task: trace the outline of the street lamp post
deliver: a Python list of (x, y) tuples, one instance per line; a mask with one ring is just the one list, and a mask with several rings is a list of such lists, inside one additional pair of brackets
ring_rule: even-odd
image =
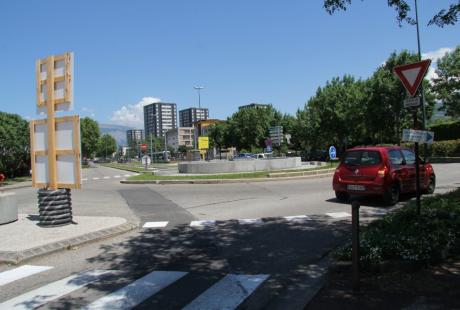
[(194, 89), (196, 89), (198, 92), (198, 98), (199, 108), (201, 108), (201, 98), (200, 94), (201, 90), (205, 87), (201, 86), (195, 86)]
[(166, 130), (164, 134), (164, 152), (165, 152), (164, 156), (164, 160), (167, 161), (168, 161), (167, 146), (167, 134), (168, 130)]

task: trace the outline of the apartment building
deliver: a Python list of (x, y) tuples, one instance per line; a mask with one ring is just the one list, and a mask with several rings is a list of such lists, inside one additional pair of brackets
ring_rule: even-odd
[(194, 145), (194, 131), (195, 131), (194, 127), (179, 127), (174, 129), (173, 129), (166, 132), (166, 135), (167, 145), (171, 147), (176, 151), (178, 150), (179, 146), (184, 146), (192, 148)]
[(207, 120), (209, 117), (209, 110), (206, 108), (187, 108), (189, 109), (180, 110), (179, 113), (179, 123), (180, 127), (192, 127), (195, 122), (202, 120)]
[(177, 128), (177, 108), (175, 103), (163, 103), (154, 103), (144, 106), (144, 118), (145, 136), (149, 137), (151, 133), (154, 137), (164, 137), (165, 132), (169, 130)]

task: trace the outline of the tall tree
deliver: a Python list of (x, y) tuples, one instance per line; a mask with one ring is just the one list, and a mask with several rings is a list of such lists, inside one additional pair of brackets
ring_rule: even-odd
[(103, 158), (111, 157), (113, 153), (117, 152), (117, 145), (116, 141), (112, 136), (108, 134), (103, 134), (99, 139), (97, 146), (97, 156), (100, 157), (105, 157)]
[(219, 124), (211, 125), (208, 129), (208, 135), (210, 139), (210, 142), (211, 146), (214, 146), (218, 149), (219, 153), (219, 157), (221, 157), (221, 151), (223, 146), (224, 146), (227, 127), (225, 123), (217, 123)]
[(437, 62), (437, 78), (433, 79), (432, 89), (437, 99), (441, 101), (443, 110), (445, 110), (447, 115), (454, 117), (460, 117), (460, 45), (458, 45), (453, 52), (447, 54)]
[(98, 124), (96, 121), (88, 117), (84, 117), (86, 118), (81, 119), (80, 125), (81, 131), (81, 143), (82, 153), (83, 157), (88, 158), (92, 158), (97, 151), (98, 143), (100, 135), (100, 132)]
[[(440, 27), (444, 27), (446, 25), (454, 25), (458, 19), (458, 15), (460, 11), (460, 1), (456, 0), (454, 3), (450, 4), (448, 8), (443, 9), (436, 13), (429, 22), (428, 25), (432, 25), (434, 24)], [(411, 10), (411, 5), (409, 5), (407, 0), (387, 0), (388, 6), (394, 8), (397, 13), (396, 19), (400, 25), (404, 22), (411, 24), (415, 24), (415, 20), (409, 14)], [(352, 0), (324, 0), (324, 7), (328, 13), (332, 15), (335, 11), (346, 10), (349, 5), (351, 4)]]
[(28, 122), (20, 117), (19, 115), (0, 112), (0, 173), (5, 173), (7, 177), (13, 177), (27, 174), (30, 168), (29, 139), (29, 129)]

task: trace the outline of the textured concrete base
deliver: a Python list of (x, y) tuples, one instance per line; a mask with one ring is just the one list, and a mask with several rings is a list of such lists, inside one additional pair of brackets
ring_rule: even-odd
[(6, 225), (0, 227), (0, 262), (14, 263), (15, 264), (31, 258), (51, 253), (60, 250), (66, 249), (86, 243), (109, 237), (129, 231), (138, 227), (138, 223), (128, 223), (125, 218), (111, 217), (74, 216), (74, 224), (60, 227), (44, 228), (37, 225), (38, 221), (38, 215), (28, 215), (20, 214), (17, 222)]
[(0, 193), (0, 224), (4, 224), (16, 221), (18, 217), (17, 198), (15, 193)]

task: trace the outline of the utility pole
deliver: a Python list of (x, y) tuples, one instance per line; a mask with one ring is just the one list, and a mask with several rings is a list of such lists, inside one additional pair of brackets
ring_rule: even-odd
[(165, 152), (164, 156), (164, 160), (167, 161), (168, 161), (167, 146), (167, 134), (168, 130), (166, 130), (164, 134), (164, 152)]

